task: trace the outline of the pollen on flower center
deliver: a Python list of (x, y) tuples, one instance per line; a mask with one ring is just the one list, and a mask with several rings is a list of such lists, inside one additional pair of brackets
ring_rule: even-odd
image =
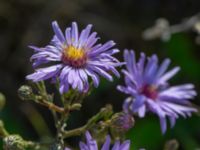
[(156, 90), (158, 90), (156, 86), (152, 85), (144, 85), (141, 90), (141, 94), (143, 94), (147, 97), (154, 100), (156, 99), (158, 95), (158, 91)]
[(64, 49), (64, 55), (72, 59), (81, 59), (84, 55), (84, 51), (82, 49), (78, 49), (72, 46), (69, 47)]
[(74, 67), (81, 67), (85, 65), (87, 59), (85, 51), (83, 49), (79, 49), (73, 46), (68, 46), (70, 47), (64, 47), (63, 49), (63, 53), (62, 60), (65, 64), (70, 65)]

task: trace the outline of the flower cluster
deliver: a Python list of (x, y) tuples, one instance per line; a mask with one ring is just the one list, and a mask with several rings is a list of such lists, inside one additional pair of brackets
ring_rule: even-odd
[[(100, 76), (102, 76), (110, 81), (113, 80), (112, 74), (120, 78), (120, 74), (115, 68), (124, 64), (126, 65), (126, 69), (122, 69), (122, 73), (124, 74), (125, 82), (124, 86), (118, 86), (117, 89), (130, 96), (124, 101), (122, 112), (113, 114), (113, 111), (110, 116), (110, 120), (105, 121), (111, 128), (115, 128), (119, 132), (124, 133), (133, 127), (135, 121), (133, 117), (136, 113), (140, 117), (145, 117), (147, 112), (152, 112), (158, 116), (160, 121), (162, 133), (165, 133), (167, 128), (167, 118), (169, 119), (172, 127), (175, 125), (176, 119), (180, 116), (186, 117), (197, 111), (190, 102), (196, 95), (193, 84), (188, 84), (172, 86), (169, 85), (169, 81), (181, 68), (176, 67), (167, 72), (167, 70), (171, 60), (166, 59), (159, 65), (157, 54), (146, 58), (145, 54), (142, 52), (138, 61), (136, 61), (135, 51), (131, 50), (124, 50), (124, 62), (120, 62), (112, 55), (120, 51), (112, 46), (116, 45), (113, 41), (109, 41), (104, 44), (98, 44), (97, 41), (99, 39), (96, 32), (91, 32), (92, 25), (89, 25), (79, 33), (77, 23), (73, 22), (71, 27), (66, 28), (64, 35), (55, 20), (52, 24), (53, 30), (55, 34), (49, 45), (42, 47), (30, 46), (35, 52), (31, 58), (35, 72), (27, 76), (27, 79), (36, 82), (49, 79), (54, 82), (57, 81), (58, 83), (61, 96), (72, 89), (76, 92), (87, 92), (92, 82), (95, 87), (98, 87), (100, 80)], [(105, 142), (102, 146), (101, 150), (128, 150), (130, 149), (130, 141), (128, 140), (122, 143), (120, 141), (116, 141), (112, 147), (111, 144), (111, 139), (108, 135)], [(94, 140), (88, 131), (85, 133), (86, 139), (86, 143), (82, 142), (79, 143), (80, 150), (98, 150), (99, 146), (98, 141)], [(59, 113), (63, 113), (63, 116), (70, 112), (67, 108), (75, 108), (76, 104), (74, 105), (69, 103), (65, 103), (63, 108), (54, 105), (50, 102), (46, 102), (42, 104), (51, 108), (55, 108)], [(89, 125), (74, 131), (76, 135), (82, 134), (78, 131), (84, 132), (86, 127), (91, 126), (91, 124), (98, 120), (93, 116), (91, 121), (89, 121)], [(96, 118), (103, 116), (97, 114)], [(24, 92), (20, 95), (24, 96)], [(81, 107), (81, 103), (77, 105)], [(68, 111), (64, 111), (66, 107)], [(69, 148), (65, 148), (65, 150), (69, 150)], [(47, 66), (45, 67), (38, 67), (40, 66)]]

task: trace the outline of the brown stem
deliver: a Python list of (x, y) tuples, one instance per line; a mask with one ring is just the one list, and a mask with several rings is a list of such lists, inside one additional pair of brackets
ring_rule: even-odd
[(45, 100), (41, 100), (43, 101), (38, 101), (38, 103), (49, 108), (51, 110), (53, 110), (59, 113), (64, 113), (65, 109), (64, 111), (64, 108), (58, 106), (52, 103)]

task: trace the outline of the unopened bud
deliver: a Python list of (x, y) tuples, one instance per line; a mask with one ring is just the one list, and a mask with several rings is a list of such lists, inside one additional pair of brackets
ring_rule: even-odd
[(5, 150), (25, 150), (23, 142), (23, 139), (18, 135), (11, 135), (9, 136), (8, 136), (3, 139), (4, 147)]
[(165, 144), (164, 150), (178, 150), (179, 148), (179, 144), (177, 140), (176, 139), (172, 139), (172, 140), (167, 141)]
[(6, 102), (6, 100), (5, 96), (1, 93), (0, 94), (0, 109), (1, 111), (4, 107)]
[(3, 148), (6, 150), (23, 150), (32, 149), (37, 150), (41, 149), (39, 144), (35, 143), (31, 141), (27, 141), (23, 139), (20, 135), (10, 135), (6, 136), (3, 140)]
[(123, 112), (119, 112), (121, 113), (117, 113), (114, 115), (113, 116), (111, 120), (112, 127), (117, 129), (122, 132), (126, 132), (127, 131), (134, 126), (134, 121), (135, 123), (133, 116), (130, 114)]
[(24, 85), (22, 86), (18, 89), (18, 93), (19, 97), (23, 100), (31, 100), (33, 95), (32, 88), (30, 86)]
[(64, 149), (62, 145), (63, 144), (55, 143), (52, 145), (51, 144), (50, 150), (63, 150)]

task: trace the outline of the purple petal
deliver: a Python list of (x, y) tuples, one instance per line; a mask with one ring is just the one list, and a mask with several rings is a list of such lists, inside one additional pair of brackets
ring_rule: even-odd
[(161, 130), (163, 134), (166, 132), (167, 126), (166, 118), (164, 117), (159, 117), (160, 119)]
[(72, 44), (71, 33), (71, 28), (66, 28), (65, 33), (66, 41), (68, 46), (70, 46)]
[(170, 59), (165, 59), (159, 68), (156, 74), (156, 79), (163, 75), (164, 73), (167, 69), (170, 63)]
[(171, 116), (169, 117), (171, 128), (173, 128), (174, 127), (176, 122), (176, 118)]
[(127, 140), (123, 142), (119, 149), (120, 150), (129, 150), (130, 148), (130, 143), (131, 145), (130, 140)]
[(94, 66), (92, 67), (91, 68), (91, 69), (104, 77), (110, 81), (113, 81), (113, 79), (111, 75), (106, 72), (102, 69), (98, 67)]
[(108, 42), (104, 44), (99, 48), (95, 50), (94, 49), (91, 53), (91, 56), (94, 56), (108, 50), (116, 44), (112, 41), (108, 41)]
[(88, 146), (82, 142), (79, 143), (80, 150), (88, 150)]
[(97, 41), (99, 38), (96, 38), (97, 33), (95, 32), (93, 32), (88, 38), (85, 45), (87, 48), (91, 48)]
[(65, 42), (65, 38), (60, 28), (59, 27), (58, 23), (55, 21), (53, 21), (52, 24), (53, 29), (55, 34), (59, 40), (63, 43)]
[(72, 38), (72, 45), (76, 47), (78, 46), (78, 27), (76, 22), (73, 22), (72, 25), (71, 40)]
[(128, 99), (127, 97), (123, 104), (123, 111), (127, 113), (129, 113), (130, 109), (130, 106), (133, 102), (133, 100), (130, 96)]
[(135, 99), (135, 100), (132, 107), (133, 112), (137, 111), (141, 106), (143, 106), (146, 100), (145, 96), (141, 95), (138, 95)]
[(86, 72), (92, 79), (95, 87), (98, 87), (99, 83), (99, 76), (90, 69), (87, 69), (85, 70)]
[(116, 141), (113, 147), (112, 146), (112, 150), (121, 150), (119, 149), (120, 147), (120, 141)]
[(106, 139), (106, 141), (102, 147), (101, 150), (109, 150), (111, 141), (110, 136), (107, 136)]
[(146, 106), (145, 105), (141, 106), (138, 110), (138, 114), (140, 118), (143, 118), (145, 116), (146, 110)]
[(87, 131), (86, 130), (86, 135), (85, 133), (87, 143), (89, 150), (98, 150), (97, 144), (95, 140), (93, 140), (89, 132)]
[(57, 75), (60, 70), (63, 66), (59, 64), (60, 65), (56, 65), (49, 67), (39, 69), (34, 73), (25, 77), (27, 78), (25, 79), (32, 80), (35, 82), (38, 82), (39, 81), (48, 79)]
[(175, 67), (175, 68), (168, 72), (163, 75), (158, 81), (158, 83), (164, 83), (165, 82), (175, 75), (180, 69), (180, 67)]

